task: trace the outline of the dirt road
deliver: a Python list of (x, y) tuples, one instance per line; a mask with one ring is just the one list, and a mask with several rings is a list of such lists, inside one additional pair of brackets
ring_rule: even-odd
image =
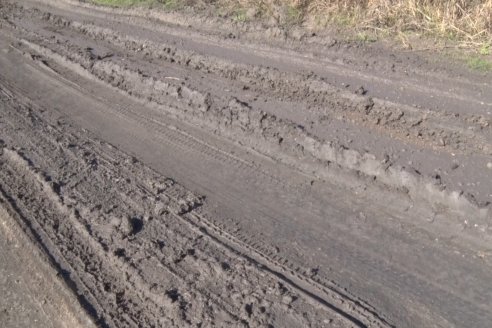
[[(197, 15), (100, 8), (74, 1), (26, 0), (21, 3), (0, 2), (0, 205), (53, 266), (76, 301), (98, 327), (488, 327), (492, 321), (491, 219), (492, 183), (492, 89), (489, 77), (430, 62), (416, 56), (352, 42), (331, 41), (327, 36), (305, 35), (297, 39), (285, 31), (240, 26)], [(51, 281), (49, 269), (43, 278)]]

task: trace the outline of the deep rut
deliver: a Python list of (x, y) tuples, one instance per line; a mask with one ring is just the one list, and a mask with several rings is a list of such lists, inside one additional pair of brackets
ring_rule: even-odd
[[(163, 21), (146, 20), (129, 12), (98, 8), (68, 0), (27, 0), (21, 4), (0, 3), (0, 201), (50, 259), (82, 305), (101, 327), (169, 327), (225, 327), (484, 327), (492, 320), (488, 305), (492, 295), (490, 249), (490, 164), (491, 122), (484, 104), (491, 99), (486, 95), (471, 102), (470, 97), (489, 88), (489, 84), (460, 79), (455, 96), (444, 84), (433, 89), (443, 102), (440, 107), (412, 106), (396, 98), (384, 99), (397, 85), (409, 87), (401, 92), (434, 97), (418, 79), (426, 76), (435, 81), (439, 78), (415, 68), (413, 77), (390, 71), (375, 73), (315, 55), (316, 45), (307, 43), (305, 51), (290, 43), (278, 48), (271, 39), (259, 44), (241, 36), (233, 40), (219, 31), (193, 29)], [(388, 85), (388, 90), (355, 89), (335, 81), (343, 74), (354, 80)], [(460, 103), (470, 104), (470, 110), (462, 111)], [(453, 78), (444, 76), (442, 81), (453, 84)]]
[[(448, 175), (432, 172), (402, 162), (397, 164), (387, 152), (378, 154), (349, 147), (337, 137), (326, 137), (326, 127), (315, 127), (317, 123), (333, 125), (338, 121), (343, 126), (356, 124), (356, 129), (370, 129), (387, 138), (400, 141), (410, 147), (424, 148), (429, 153), (444, 152), (453, 160), (456, 155), (468, 156), (472, 153), (480, 158), (472, 163), (483, 161), (490, 153), (490, 121), (486, 116), (463, 113), (459, 114), (418, 109), (341, 91), (315, 75), (281, 71), (277, 68), (241, 64), (179, 48), (162, 40), (148, 40), (120, 33), (110, 28), (82, 22), (38, 10), (25, 10), (24, 14), (55, 26), (73, 31), (74, 35), (51, 37), (54, 32), (41, 29), (37, 32), (29, 25), (21, 22), (11, 23), (13, 27), (24, 32), (27, 39), (24, 43), (39, 54), (81, 74), (90, 76), (113, 86), (137, 98), (166, 106), (174, 115), (194, 123), (306, 172), (315, 172), (319, 178), (334, 179), (333, 166), (356, 171), (390, 187), (407, 193), (417, 201), (435, 200), (435, 206), (443, 205), (474, 216), (480, 216), (490, 203), (488, 195), (462, 191), (463, 182), (448, 188), (445, 180)], [(289, 107), (299, 107), (307, 114), (306, 123), (299, 124), (289, 111)], [(273, 94), (282, 110), (272, 110), (261, 102), (267, 102)], [(75, 37), (92, 38), (80, 47), (69, 39)], [(238, 98), (228, 95), (246, 93), (256, 96)], [(203, 78), (213, 80), (217, 86), (202, 83)], [(229, 91), (225, 96), (220, 94), (220, 87)], [(141, 64), (137, 68), (131, 68), (136, 61)], [(446, 165), (445, 161), (435, 165)]]
[[(84, 134), (64, 132), (65, 124), (54, 126), (44, 122), (23, 104), (13, 102), (14, 94), (2, 88), (4, 101), (10, 102), (6, 124), (11, 129), (5, 129), (1, 179), (2, 193), (14, 211), (26, 221), (58, 264), (61, 272), (74, 284), (75, 291), (92, 314), (97, 316), (99, 324), (103, 326), (137, 326), (143, 323), (147, 326), (169, 325), (178, 326), (211, 323), (215, 320), (241, 326), (281, 325), (380, 327), (388, 325), (360, 304), (324, 288), (308, 278), (287, 268), (278, 257), (275, 262), (260, 248), (240, 242), (207, 219), (207, 213), (200, 213), (200, 198), (188, 192), (171, 180), (160, 177), (125, 154)], [(12, 135), (24, 135), (23, 142), (8, 140)], [(133, 176), (132, 181), (124, 180), (124, 176)], [(16, 148), (9, 148), (10, 143), (16, 144)], [(164, 315), (170, 308), (171, 314)]]

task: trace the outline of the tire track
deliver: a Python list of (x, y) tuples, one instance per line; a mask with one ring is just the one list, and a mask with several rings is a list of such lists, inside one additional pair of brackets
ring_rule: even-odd
[[(262, 135), (262, 141), (255, 138), (246, 137), (235, 128), (221, 126), (222, 122), (217, 126), (205, 126), (219, 131), (228, 138), (245, 140), (248, 147), (257, 148), (260, 152), (276, 158), (285, 164), (295, 167), (299, 170), (306, 173), (316, 172), (317, 176), (327, 179), (340, 179), (337, 174), (340, 166), (344, 170), (357, 172), (360, 176), (368, 179), (373, 178), (373, 182), (410, 195), (415, 201), (426, 202), (430, 199), (435, 199), (437, 203), (441, 204), (464, 214), (468, 214), (481, 218), (486, 217), (488, 203), (477, 202), (476, 198), (471, 194), (444, 188), (441, 179), (437, 179), (435, 174), (429, 177), (423, 175), (417, 170), (408, 170), (404, 167), (396, 166), (378, 160), (368, 153), (364, 154), (344, 147), (337, 148), (335, 144), (321, 142), (309, 134), (305, 135), (295, 127), (287, 124), (283, 127), (266, 128), (267, 133)], [(61, 65), (73, 71), (74, 67), (68, 67), (80, 61), (83, 63), (86, 59), (67, 58), (49, 49), (31, 42), (37, 40), (25, 41), (34, 51), (39, 51)], [(209, 124), (203, 118), (186, 113), (186, 109), (176, 106), (176, 101), (171, 101), (172, 104), (165, 104), (166, 110), (170, 110), (170, 114), (185, 120), (191, 119), (197, 125)], [(99, 70), (104, 64), (92, 61), (89, 68), (79, 67), (74, 70), (83, 72), (88, 78), (109, 82)], [(123, 87), (116, 85), (119, 90), (138, 97), (139, 91), (134, 92), (126, 90), (127, 86)], [(163, 106), (151, 93), (146, 96), (142, 95)], [(151, 83), (146, 80), (145, 74), (139, 76), (144, 79), (142, 83)], [(275, 119), (274, 126), (285, 123)], [(96, 76), (92, 76), (87, 70), (95, 72)], [(283, 135), (281, 130), (289, 131)], [(130, 74), (130, 70), (124, 74)], [(168, 84), (170, 88), (174, 90), (172, 86)], [(157, 83), (155, 79), (151, 80)], [(428, 197), (424, 197), (427, 193)]]
[[(259, 247), (257, 239), (247, 236), (239, 236), (240, 241), (224, 230), (225, 227), (219, 228), (200, 215), (200, 222), (207, 222), (207, 226), (216, 232), (215, 236), (209, 236), (220, 243), (224, 243), (224, 239), (217, 239), (217, 235), (227, 235), (225, 246), (238, 254), (246, 253), (235, 248), (239, 246), (243, 250), (247, 250), (248, 258), (258, 263), (274, 276), (297, 290), (314, 303), (319, 303), (328, 309), (335, 311), (347, 319), (354, 322), (359, 327), (391, 327), (387, 323), (360, 301), (355, 301), (332, 286), (327, 290), (325, 286), (308, 278), (307, 273), (302, 271), (300, 267), (292, 265), (287, 259), (279, 257), (275, 260), (271, 258), (265, 250), (266, 247)], [(215, 153), (212, 147), (203, 148), (204, 142), (198, 142), (195, 138), (186, 140), (186, 136), (173, 129), (169, 130), (162, 125), (158, 129), (153, 125), (149, 125), (148, 121), (144, 116), (140, 116), (139, 123), (147, 128), (161, 132), (164, 136), (156, 135), (160, 141), (165, 142), (188, 152), (198, 152), (219, 162), (225, 161), (240, 170), (249, 169), (253, 165), (242, 165), (245, 161), (238, 161), (233, 157), (229, 157), (222, 151)], [(263, 172), (252, 169), (249, 173), (258, 175), (254, 180), (257, 185), (279, 181), (278, 177), (266, 180)], [(91, 150), (99, 154), (104, 154), (104, 150), (99, 150), (100, 146), (96, 143), (92, 143)], [(179, 196), (165, 193), (167, 197), (178, 204)], [(129, 110), (119, 110), (122, 115), (136, 115)], [(135, 172), (127, 171), (123, 176), (134, 176)], [(297, 281), (302, 285), (308, 284), (306, 288), (301, 287), (290, 279)], [(22, 90), (17, 90), (20, 100), (22, 96)], [(294, 186), (288, 192), (294, 192)], [(356, 319), (361, 315), (364, 319)], [(188, 223), (194, 222), (188, 219)], [(147, 192), (151, 191), (146, 187)], [(228, 312), (233, 313), (229, 308)], [(174, 271), (169, 271), (175, 275)]]
[[(78, 258), (83, 262), (70, 269), (70, 272), (77, 272), (83, 275), (85, 285), (78, 289), (85, 288), (92, 291), (97, 291), (94, 297), (105, 302), (109, 302), (104, 300), (112, 294), (100, 286), (101, 282), (97, 282), (101, 277), (97, 270), (103, 270), (100, 266), (104, 263), (111, 263), (111, 272), (125, 271), (128, 277), (132, 277), (123, 281), (128, 284), (123, 290), (134, 290), (141, 303), (146, 305), (155, 304), (154, 310), (151, 308), (138, 310), (134, 308), (128, 313), (129, 317), (125, 319), (121, 314), (114, 313), (110, 306), (109, 312), (101, 312), (101, 316), (105, 318), (105, 322), (110, 326), (133, 326), (132, 322), (147, 322), (151, 327), (153, 321), (157, 321), (157, 317), (152, 317), (151, 314), (155, 314), (160, 313), (156, 304), (166, 304), (167, 298), (163, 296), (156, 297), (150, 288), (148, 277), (142, 275), (142, 271), (133, 267), (139, 262), (134, 262), (130, 265), (117, 256), (109, 255), (106, 242), (101, 243), (101, 237), (98, 233), (98, 225), (93, 221), (101, 221), (106, 215), (101, 209), (95, 212), (91, 209), (87, 208), (85, 204), (92, 203), (87, 199), (84, 200), (84, 196), (75, 192), (71, 192), (65, 195), (63, 182), (58, 180), (55, 176), (49, 178), (51, 182), (48, 181), (45, 173), (36, 173), (37, 170), (30, 167), (35, 164), (30, 164), (31, 160), (24, 159), (16, 152), (5, 148), (3, 154), (3, 162), (7, 169), (2, 171), (0, 178), (2, 186), (25, 186), (23, 187), (29, 189), (33, 196), (16, 200), (19, 204), (23, 204), (23, 210), (30, 206), (37, 208), (44, 208), (46, 212), (43, 217), (47, 220), (39, 222), (39, 218), (34, 220), (44, 227), (46, 234), (48, 240), (58, 240), (53, 247), (56, 249), (62, 247), (64, 252), (61, 256), (61, 258), (73, 256), (71, 247), (81, 247), (85, 250), (76, 252), (77, 256), (85, 254), (93, 259), (91, 261), (86, 257)], [(87, 146), (87, 148), (81, 145), (86, 144), (80, 136), (72, 136), (63, 132), (60, 128), (50, 127), (48, 130), (42, 127), (47, 125), (41, 121), (34, 114), (30, 119), (36, 122), (34, 131), (30, 131), (31, 135), (25, 142), (35, 141), (33, 145), (28, 147), (23, 151), (30, 152), (30, 147), (36, 147), (38, 154), (35, 161), (46, 165), (46, 151), (54, 151), (47, 148), (43, 148), (50, 144), (47, 140), (54, 138), (58, 132), (60, 140), (57, 142), (63, 144), (63, 143), (74, 142), (69, 139), (78, 138), (77, 147), (71, 147), (67, 149), (63, 149), (63, 153), (69, 152), (75, 149), (79, 152), (83, 153), (89, 151), (94, 145)], [(223, 296), (219, 294), (215, 295), (211, 291), (195, 285), (192, 280), (185, 275), (187, 271), (179, 268), (173, 269), (170, 263), (166, 260), (165, 262), (161, 262), (174, 279), (181, 281), (180, 285), (183, 290), (184, 295), (186, 290), (193, 286), (194, 293), (201, 293), (204, 299), (208, 299), (221, 308), (225, 308), (230, 314), (237, 313), (241, 307), (236, 307), (235, 303), (224, 303)], [(138, 187), (132, 184), (119, 191), (124, 193), (125, 191), (133, 193), (130, 197), (139, 199), (145, 196), (153, 202), (158, 196), (150, 194), (149, 189), (143, 188), (135, 188)], [(159, 198), (165, 197), (171, 200), (171, 204), (176, 199), (181, 204), (183, 197), (182, 192), (177, 184), (172, 184), (170, 191), (161, 192)], [(172, 235), (174, 239), (181, 235), (181, 238), (190, 238), (190, 233), (185, 230), (183, 234), (177, 233), (181, 228), (173, 222), (171, 217), (167, 216), (167, 228), (172, 228), (169, 232), (159, 231), (169, 236)], [(193, 205), (185, 208), (179, 205), (171, 205), (168, 207), (174, 217), (177, 219), (186, 213), (193, 210)], [(249, 318), (247, 313), (246, 317), (233, 319), (240, 322), (245, 322), (246, 326), (250, 326), (255, 327), (261, 324), (262, 320), (272, 320), (254, 316)], [(129, 257), (133, 246), (137, 252), (140, 247), (146, 248), (149, 241), (146, 237), (140, 241), (138, 237), (134, 237), (126, 236), (134, 242), (142, 246), (133, 245), (135, 246), (127, 245), (126, 251)], [(106, 166), (110, 162), (99, 161), (98, 175), (100, 178), (96, 183), (107, 185), (108, 181), (102, 178), (104, 172), (111, 172), (111, 168)], [(253, 270), (250, 279), (254, 276), (261, 277), (260, 272), (265, 270), (263, 269), (246, 258), (242, 260), (250, 265)], [(288, 306), (293, 310), (292, 315), (298, 316), (297, 311), (298, 306), (302, 308), (309, 305), (303, 305), (300, 298)], [(236, 252), (231, 253), (231, 250), (225, 250), (220, 247), (218, 248), (223, 250), (215, 255), (221, 254), (229, 258), (236, 258)], [(71, 236), (73, 245), (67, 249), (63, 247), (62, 239), (67, 236)], [(152, 259), (162, 257), (157, 251), (147, 250), (146, 258)], [(84, 163), (76, 164), (76, 161), (70, 161), (64, 169), (70, 171), (72, 166), (74, 168), (80, 167)], [(121, 280), (117, 278), (109, 278), (112, 276), (105, 273), (104, 276), (112, 282), (108, 284), (122, 284)], [(172, 298), (177, 297), (177, 302), (189, 310), (188, 304), (180, 299), (185, 296), (179, 296), (172, 294)], [(345, 327), (344, 320), (340, 319), (333, 319), (332, 324)], [(213, 242), (206, 248), (200, 250), (208, 257), (211, 255), (205, 250), (212, 246), (217, 248), (217, 243)], [(35, 129), (40, 129), (44, 132), (36, 139), (32, 139)], [(79, 197), (76, 200), (79, 204), (69, 205), (63, 204), (75, 197)], [(88, 263), (97, 263), (95, 272), (87, 267)], [(29, 211), (25, 214), (31, 222), (35, 216), (32, 212)], [(53, 231), (63, 229), (70, 229), (62, 234), (55, 235)], [(10, 189), (6, 192), (10, 195), (15, 195), (19, 193), (15, 189)], [(57, 217), (65, 217), (69, 220), (63, 224), (55, 223), (62, 220)], [(286, 298), (285, 293), (295, 295), (299, 292), (294, 289), (292, 292), (281, 291)], [(310, 325), (319, 326), (322, 321), (311, 321)], [(130, 208), (120, 210), (125, 213), (132, 213), (130, 204)], [(17, 181), (18, 177), (25, 177), (24, 184)], [(278, 281), (278, 277), (271, 276), (267, 280)], [(17, 107), (18, 113), (14, 114), (22, 118), (23, 114)], [(151, 316), (145, 320), (143, 317), (138, 318), (144, 314)], [(108, 294), (105, 298), (101, 294), (104, 290)], [(87, 188), (87, 182), (79, 188)], [(198, 229), (195, 233), (204, 236)], [(59, 183), (63, 187), (57, 192)], [(39, 201), (35, 200), (34, 195), (38, 195)], [(74, 259), (71, 259), (71, 265), (75, 265)], [(180, 324), (189, 325), (186, 320)], [(72, 157), (83, 159), (83, 156), (76, 156)], [(110, 291), (118, 286), (113, 287), (108, 287)], [(53, 158), (55, 158), (66, 157), (58, 155)], [(106, 318), (112, 318), (117, 321), (112, 321)], [(66, 206), (74, 206), (71, 210)], [(120, 304), (126, 304), (121, 299)], [(36, 183), (41, 187), (34, 187)], [(94, 174), (90, 171), (85, 174)], [(273, 297), (266, 294), (264, 297)], [(125, 296), (131, 299), (131, 295), (124, 296)], [(139, 304), (132, 301), (131, 304)], [(276, 307), (275, 302), (271, 306)], [(20, 120), (16, 120), (19, 125)], [(93, 252), (88, 250), (93, 248)], [(270, 284), (265, 284), (262, 286), (267, 286)], [(99, 307), (104, 308), (104, 304)], [(142, 174), (145, 177), (147, 173)], [(45, 195), (40, 198), (39, 195)], [(100, 262), (97, 258), (101, 258)], [(169, 303), (173, 304), (173, 300)], [(39, 205), (34, 206), (35, 203)]]

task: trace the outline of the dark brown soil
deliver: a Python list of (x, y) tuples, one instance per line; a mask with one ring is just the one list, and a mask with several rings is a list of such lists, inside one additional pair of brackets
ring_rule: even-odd
[(160, 326), (325, 327), (485, 327), (491, 320), (487, 302), (492, 298), (490, 260), (492, 183), (491, 85), (487, 77), (430, 63), (425, 58), (392, 51), (382, 46), (330, 40), (328, 35), (295, 37), (288, 31), (282, 36), (257, 26), (248, 28), (202, 16), (102, 8), (72, 1), (30, 0), (21, 4), (0, 3), (0, 198), (7, 211), (32, 238), (60, 272), (65, 272), (67, 287), (97, 325), (105, 327)]

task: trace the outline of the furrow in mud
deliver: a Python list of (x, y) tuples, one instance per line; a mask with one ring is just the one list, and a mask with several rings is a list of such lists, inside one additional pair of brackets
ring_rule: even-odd
[[(492, 154), (492, 147), (480, 135), (480, 130), (490, 130), (492, 121), (481, 115), (468, 114), (458, 115), (441, 112), (421, 110), (343, 92), (328, 84), (311, 72), (304, 75), (283, 72), (267, 67), (259, 67), (243, 65), (185, 50), (170, 44), (137, 38), (119, 33), (115, 30), (77, 21), (70, 21), (63, 17), (47, 13), (37, 12), (35, 16), (60, 27), (70, 28), (97, 40), (103, 40), (124, 50), (139, 53), (145, 58), (152, 58), (242, 83), (258, 92), (268, 91), (281, 97), (287, 96), (287, 100), (307, 102), (310, 106), (305, 110), (317, 110), (334, 117), (338, 116), (337, 112), (345, 114), (348, 120), (385, 129), (395, 137), (400, 134), (400, 138), (409, 139), (414, 136), (418, 136), (421, 142), (429, 142), (435, 146), (440, 146), (440, 140), (445, 139), (447, 146), (460, 151), (469, 151), (471, 147), (486, 154)], [(479, 133), (473, 133), (465, 128), (469, 124), (474, 124)]]
[[(204, 229), (220, 242), (237, 252), (245, 254), (252, 260), (265, 267), (266, 270), (291, 285), (302, 293), (306, 297), (314, 303), (319, 303), (339, 313), (346, 318), (363, 326), (391, 326), (385, 319), (380, 317), (378, 313), (369, 305), (358, 299), (353, 299), (325, 280), (321, 278), (312, 278), (312, 272), (309, 272), (305, 269), (295, 265), (285, 258), (274, 254), (276, 252), (258, 240), (251, 240), (246, 236), (235, 236), (234, 233), (229, 233), (224, 225), (218, 225), (210, 218), (203, 214), (192, 213), (184, 217), (192, 224), (198, 227), (198, 229)], [(336, 304), (345, 310), (343, 312), (332, 304)]]
[(24, 40), (23, 44), (36, 53), (53, 61), (55, 65), (59, 65), (90, 78), (95, 78), (123, 91), (132, 96), (159, 105), (164, 110), (179, 118), (187, 120), (231, 139), (308, 173), (314, 172), (316, 176), (327, 179), (337, 179), (337, 173), (333, 169), (333, 164), (344, 169), (354, 170), (367, 176), (377, 178), (378, 182), (407, 193), (417, 201), (430, 201), (434, 204), (443, 204), (461, 212), (468, 213), (482, 217), (487, 215), (487, 208), (477, 209), (476, 206), (483, 207), (490, 203), (477, 201), (472, 194), (446, 189), (441, 183), (440, 177), (426, 177), (416, 170), (408, 170), (398, 165), (394, 165), (387, 159), (378, 159), (369, 153), (361, 153), (330, 141), (325, 141), (306, 131), (302, 126), (255, 108), (235, 98), (224, 99), (189, 88), (185, 83), (175, 83), (152, 76), (151, 72), (129, 69), (121, 60), (99, 59), (73, 44), (53, 42), (47, 45), (44, 39), (34, 36), (30, 41)]
[[(293, 276), (295, 280), (299, 280), (304, 284), (308, 283), (308, 290), (313, 288), (322, 294), (327, 295), (322, 298), (319, 295), (313, 296), (312, 292), (302, 291), (311, 299), (328, 299), (334, 304), (338, 303), (349, 312), (354, 311), (359, 312), (357, 316), (367, 317), (367, 315), (377, 317), (377, 314), (373, 313), (368, 309), (367, 305), (363, 305), (361, 300), (352, 299), (337, 287), (318, 277), (316, 282), (309, 278), (312, 273), (300, 268), (284, 258), (277, 256), (275, 261), (267, 254), (275, 253), (271, 246), (264, 245), (257, 239), (242, 235), (240, 236), (242, 247), (256, 253), (263, 259), (263, 263), (271, 263), (273, 268), (279, 268), (286, 276)], [(232, 165), (237, 166), (243, 170), (251, 170), (251, 164), (246, 162), (237, 160), (229, 155), (217, 150), (210, 149), (204, 152), (209, 147), (207, 145), (197, 141), (190, 136), (186, 137), (183, 135), (173, 133), (174, 129), (169, 130), (165, 128), (157, 129), (166, 138), (158, 137), (163, 142), (178, 145), (184, 149), (195, 152), (200, 152), (212, 157), (220, 161), (227, 161)], [(259, 181), (263, 182), (258, 186), (264, 186), (265, 178), (272, 183), (279, 183), (278, 178), (267, 175), (259, 169), (253, 169)], [(289, 192), (298, 191), (301, 186), (289, 186)], [(134, 176), (137, 174), (133, 171), (129, 171), (122, 174), (126, 176)], [(331, 302), (323, 301), (326, 306), (331, 306)], [(205, 221), (210, 222), (210, 218), (207, 220), (202, 216), (201, 222)], [(225, 231), (226, 227), (222, 225), (222, 229), (221, 236)], [(237, 243), (233, 237), (229, 237), (232, 242)], [(92, 151), (97, 151), (97, 144), (92, 149)], [(368, 322), (374, 322), (374, 319), (368, 319)], [(368, 315), (363, 313), (368, 311)], [(230, 236), (234, 235), (229, 233)]]
[[(200, 198), (185, 190), (172, 180), (161, 177), (132, 158), (103, 143), (76, 132), (62, 122), (55, 126), (43, 121), (24, 104), (12, 104), (14, 98), (6, 99), (11, 92), (3, 89), (4, 101), (11, 103), (12, 109), (6, 108), (1, 137), (3, 141), (1, 161), (2, 170), (0, 183), (12, 206), (41, 237), (41, 241), (58, 264), (75, 283), (75, 292), (83, 296), (92, 307), (101, 326), (131, 327), (144, 323), (149, 326), (184, 326), (225, 322), (232, 326), (272, 326), (386, 327), (386, 323), (357, 304), (347, 305), (350, 300), (339, 299), (333, 304), (326, 302), (320, 289), (304, 278), (315, 294), (308, 294), (287, 279), (271, 271), (275, 265), (266, 257), (266, 265), (254, 261), (231, 243), (220, 244), (205, 231), (181, 224), (196, 216), (195, 212), (202, 202)], [(336, 306), (345, 304), (343, 310)]]
[[(102, 327), (152, 326), (325, 327), (484, 327), (491, 320), (487, 306), (492, 290), (482, 283), (491, 279), (490, 241), (492, 237), (489, 208), (492, 197), (490, 148), (492, 131), (487, 96), (476, 95), (490, 89), (490, 84), (442, 77), (448, 83), (423, 91), (433, 82), (421, 80), (427, 76), (439, 82), (434, 73), (411, 76), (396, 72), (390, 76), (324, 59), (306, 41), (306, 49), (294, 50), (292, 43), (277, 47), (267, 36), (261, 45), (239, 35), (237, 39), (212, 31), (191, 28), (133, 16), (134, 10), (103, 9), (66, 0), (27, 0), (20, 5), (2, 1), (0, 11), (0, 203), (33, 235), (84, 307)], [(356, 89), (351, 81), (375, 84)], [(425, 99), (438, 98), (427, 105)]]
[[(434, 205), (443, 204), (466, 213), (483, 216), (485, 212), (469, 209), (475, 207), (486, 207), (490, 204), (489, 195), (475, 193), (464, 188), (462, 183), (450, 183), (446, 174), (433, 172), (412, 167), (412, 163), (405, 164), (394, 162), (392, 157), (384, 154), (377, 157), (369, 151), (362, 151), (350, 148), (335, 139), (324, 139), (311, 132), (308, 128), (263, 110), (254, 103), (201, 90), (200, 84), (195, 81), (156, 74), (157, 63), (165, 64), (165, 70), (187, 70), (190, 75), (199, 78), (215, 76), (232, 82), (233, 89), (245, 85), (254, 93), (262, 94), (266, 91), (299, 105), (306, 111), (326, 111), (328, 121), (342, 117), (348, 122), (366, 121), (383, 122), (372, 127), (379, 133), (395, 122), (399, 122), (393, 131), (388, 130), (390, 138), (397, 138), (401, 131), (406, 139), (415, 137), (417, 147), (427, 147), (426, 134), (438, 145), (436, 152), (450, 152), (454, 156), (465, 151), (487, 156), (490, 152), (490, 123), (487, 118), (464, 114), (458, 115), (412, 108), (394, 104), (383, 110), (376, 99), (344, 93), (319, 79), (311, 73), (306, 76), (284, 72), (266, 67), (239, 64), (181, 49), (177, 46), (120, 34), (114, 30), (89, 23), (83, 23), (38, 10), (26, 10), (28, 14), (61, 28), (68, 28), (77, 33), (107, 45), (106, 52), (94, 47), (79, 47), (60, 35), (51, 40), (52, 45), (46, 44), (47, 35), (35, 33), (31, 30), (25, 30), (22, 23), (12, 24), (35, 38), (33, 42), (45, 39), (43, 45), (60, 54), (62, 62), (67, 59), (82, 66), (86, 72), (140, 99), (179, 108), (174, 114), (184, 118), (261, 152), (310, 173), (314, 171), (321, 178), (332, 179), (337, 176), (329, 166), (333, 164), (359, 172), (391, 187), (407, 192), (418, 201), (433, 199)], [(131, 67), (132, 61), (143, 61), (149, 63), (136, 70)], [(119, 56), (126, 51), (128, 62)], [(438, 132), (449, 127), (449, 134)], [(133, 54), (134, 58), (128, 58), (128, 50)], [(79, 74), (81, 68), (72, 66)], [(308, 163), (298, 163), (301, 158)], [(264, 139), (270, 143), (267, 147)]]
[[(97, 255), (83, 238), (79, 238), (80, 231), (73, 231), (74, 227), (68, 223), (66, 213), (59, 213), (49, 207), (57, 207), (49, 201), (31, 193), (22, 192), (13, 187), (21, 183), (18, 177), (26, 176), (25, 167), (29, 164), (15, 152), (4, 151), (2, 162), (2, 195), (8, 199), (11, 206), (26, 223), (39, 239), (42, 245), (58, 266), (61, 275), (67, 275), (68, 285), (75, 284), (72, 287), (79, 296), (79, 300), (83, 306), (89, 309), (89, 314), (94, 316), (98, 325), (107, 326), (122, 324), (129, 326), (128, 322), (122, 318), (114, 322), (110, 314), (112, 302), (106, 303), (111, 295), (94, 285), (94, 281), (86, 280), (91, 273), (87, 272), (85, 277), (73, 273), (86, 271), (87, 266), (91, 265), (93, 270), (98, 270), (102, 274), (100, 279), (109, 279), (98, 282), (100, 285), (115, 280), (111, 269), (98, 267), (103, 261), (99, 260)], [(22, 181), (23, 185), (30, 188), (26, 189), (33, 192), (39, 192), (36, 185), (39, 181), (35, 174), (25, 177), (32, 180)], [(13, 167), (8, 166), (5, 153), (9, 154)], [(23, 202), (29, 202), (29, 207), (25, 206)], [(77, 260), (73, 260), (74, 256), (78, 256)], [(8, 196), (17, 194), (17, 197)], [(110, 276), (103, 277), (104, 273)], [(32, 220), (34, 215), (36, 219)]]

